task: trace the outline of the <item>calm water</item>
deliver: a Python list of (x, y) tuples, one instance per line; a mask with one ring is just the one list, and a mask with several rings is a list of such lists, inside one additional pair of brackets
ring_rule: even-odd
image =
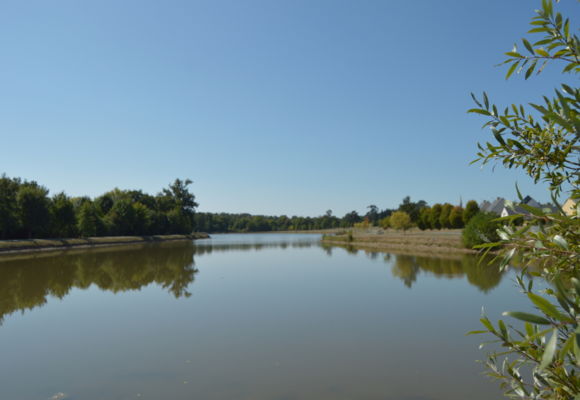
[(20, 400), (73, 399), (79, 400), (154, 399), (353, 399), (410, 400), (501, 399), (495, 384), (482, 375), (482, 367), (473, 360), (484, 358), (476, 346), (483, 338), (463, 336), (466, 331), (480, 328), (478, 319), (483, 305), (494, 320), (503, 310), (527, 307), (515, 288), (511, 276), (465, 256), (441, 258), (372, 253), (319, 246), (317, 235), (216, 235), (211, 239), (195, 242), (77, 251), (26, 258), (0, 258), (0, 399)]

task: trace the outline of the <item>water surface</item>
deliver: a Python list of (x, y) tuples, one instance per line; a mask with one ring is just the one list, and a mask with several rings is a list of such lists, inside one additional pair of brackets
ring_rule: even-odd
[(466, 255), (442, 257), (376, 253), (320, 246), (318, 235), (252, 234), (244, 235), (217, 235), (207, 240), (42, 254), (31, 257), (0, 257), (0, 399), (28, 400), (60, 398), (91, 400), (160, 399), (330, 399), (437, 400), (501, 398), (496, 384), (481, 375), (482, 367), (474, 361), (484, 356), (476, 347), (482, 338), (464, 336), (465, 332), (479, 328), (478, 318), (483, 305), (494, 319), (505, 309), (523, 308), (527, 304), (514, 287), (511, 277)]

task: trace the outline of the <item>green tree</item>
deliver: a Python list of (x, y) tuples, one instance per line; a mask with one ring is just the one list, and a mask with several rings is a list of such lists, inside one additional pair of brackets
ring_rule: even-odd
[(12, 179), (3, 174), (0, 178), (0, 239), (14, 238), (19, 226), (19, 221), (17, 201), (17, 195), (20, 184), (19, 179)]
[[(519, 325), (513, 327), (500, 320), (494, 325), (486, 315), (481, 320), (486, 332), (496, 337), (503, 348), (501, 352), (490, 354), (486, 364), (489, 369), (489, 375), (500, 381), (506, 395), (513, 398), (562, 400), (580, 398), (580, 375), (578, 369), (580, 361), (580, 220), (578, 210), (571, 215), (565, 215), (561, 210), (550, 212), (522, 205), (531, 215), (522, 227), (515, 229), (509, 223), (520, 216), (516, 215), (501, 219), (506, 225), (498, 230), (502, 242), (487, 244), (481, 247), (504, 246), (501, 258), (503, 267), (507, 268), (514, 258), (525, 268), (532, 266), (550, 286), (545, 290), (534, 290), (533, 274), (520, 273), (517, 283), (539, 313), (509, 312), (503, 314), (518, 321)], [(500, 161), (505, 167), (522, 169), (536, 182), (543, 181), (549, 185), (554, 203), (558, 204), (558, 196), (566, 191), (574, 199), (580, 198), (580, 121), (580, 90), (563, 83), (551, 99), (544, 95), (542, 104), (530, 104), (531, 108), (514, 104), (503, 109), (491, 103), (485, 92), (481, 100), (473, 96), (477, 107), (469, 111), (487, 117), (486, 127), (490, 127), (495, 142), (479, 146), (477, 161), (484, 163)], [(580, 42), (569, 19), (554, 11), (552, 0), (543, 0), (542, 5), (531, 22), (532, 28), (529, 33), (540, 36), (537, 41), (521, 40), (526, 53), (521, 54), (516, 46), (507, 54), (507, 79), (515, 72), (525, 72), (526, 80), (535, 72), (540, 73), (548, 61), (558, 61), (564, 64), (563, 72), (577, 74), (580, 70)], [(518, 189), (518, 198), (523, 199)]]
[(48, 225), (50, 221), (50, 214), (48, 194), (48, 190), (34, 182), (26, 182), (20, 186), (17, 195), (17, 202), (22, 229), (26, 232), (28, 238), (35, 236), (41, 236), (47, 232)]
[(463, 221), (463, 214), (464, 210), (459, 206), (455, 206), (450, 213), (449, 218), (450, 228), (458, 229), (463, 227), (464, 226)]
[(431, 229), (441, 229), (440, 218), (440, 217), (442, 210), (442, 205), (440, 204), (436, 204), (431, 207), (429, 218)]
[(410, 217), (405, 211), (395, 211), (389, 218), (389, 225), (393, 228), (399, 230), (406, 230), (413, 226)]
[(465, 208), (463, 212), (463, 223), (466, 224), (470, 221), (469, 220), (479, 212), (479, 207), (476, 201), (475, 200), (472, 200), (468, 201)]
[(96, 236), (102, 228), (102, 222), (98, 213), (97, 209), (94, 204), (90, 201), (83, 201), (80, 206), (78, 210), (78, 230), (79, 234), (83, 237), (92, 237)]
[(386, 218), (382, 218), (379, 222), (380, 227), (384, 229), (388, 229), (391, 225), (390, 224), (390, 217), (384, 217)]
[(442, 229), (443, 228), (450, 228), (451, 226), (450, 221), (450, 217), (449, 219), (452, 209), (453, 211), (453, 205), (449, 204), (450, 203), (445, 203), (442, 207), (441, 213), (439, 219), (439, 223)]
[(418, 223), (420, 214), (420, 210), (425, 207), (426, 207), (427, 203), (423, 200), (416, 202), (412, 202), (410, 196), (406, 196), (402, 202), (399, 206), (398, 211), (402, 211), (407, 213), (410, 217), (413, 223)]
[(63, 192), (52, 197), (50, 206), (52, 218), (51, 227), (51, 235), (57, 237), (68, 238), (76, 236), (76, 217), (73, 203), (69, 197)]
[(379, 217), (379, 210), (377, 206), (375, 205), (370, 205), (367, 207), (369, 210), (365, 216), (368, 220), (371, 225), (375, 225), (378, 223)]
[(419, 216), (418, 227), (422, 230), (430, 229), (431, 227), (430, 218), (431, 212), (431, 208), (427, 207), (425, 207), (420, 210)]

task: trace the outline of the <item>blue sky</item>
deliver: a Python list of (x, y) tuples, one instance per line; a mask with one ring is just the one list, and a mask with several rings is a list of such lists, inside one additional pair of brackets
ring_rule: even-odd
[[(480, 128), (485, 120), (465, 113), (472, 105), (469, 93), (486, 90), (497, 105), (534, 101), (569, 79), (561, 77), (559, 66), (548, 67), (544, 74), (525, 82), (521, 76), (504, 81), (505, 68), (495, 67), (524, 33), (539, 1), (386, 1), (295, 0), (233, 1), (102, 1), (94, 2), (64, 1), (3, 1), (0, 5), (0, 173), (36, 180), (55, 193), (63, 190), (70, 195), (98, 195), (114, 187), (140, 189), (153, 194), (177, 177), (192, 179), (200, 211), (251, 212), (265, 214), (320, 215), (330, 208), (339, 215), (374, 204), (381, 208), (396, 207), (405, 195), (431, 203), (515, 196), (514, 182), (541, 201), (549, 198), (544, 185), (534, 186), (524, 174), (468, 164), (476, 154), (476, 143), (491, 136)], [(578, 2), (565, 0), (558, 7), (570, 16), (578, 13)]]

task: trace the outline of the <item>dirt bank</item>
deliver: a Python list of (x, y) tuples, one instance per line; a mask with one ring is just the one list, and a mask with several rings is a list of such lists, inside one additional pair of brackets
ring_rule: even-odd
[(166, 235), (144, 236), (127, 236), (105, 237), (76, 238), (70, 239), (40, 239), (18, 240), (6, 240), (0, 241), (0, 256), (4, 254), (25, 253), (52, 250), (61, 250), (73, 248), (114, 246), (120, 245), (159, 242), (193, 240), (207, 238), (210, 236), (205, 233), (196, 233), (188, 235)]
[(388, 229), (384, 230), (375, 229), (361, 231), (353, 230), (351, 235), (347, 232), (331, 235), (325, 235), (322, 240), (323, 243), (328, 244), (346, 245), (361, 249), (392, 250), (399, 250), (426, 253), (469, 253), (476, 254), (476, 250), (468, 249), (464, 248), (461, 239), (461, 230), (428, 230), (424, 231), (418, 230), (410, 230), (405, 232)]

